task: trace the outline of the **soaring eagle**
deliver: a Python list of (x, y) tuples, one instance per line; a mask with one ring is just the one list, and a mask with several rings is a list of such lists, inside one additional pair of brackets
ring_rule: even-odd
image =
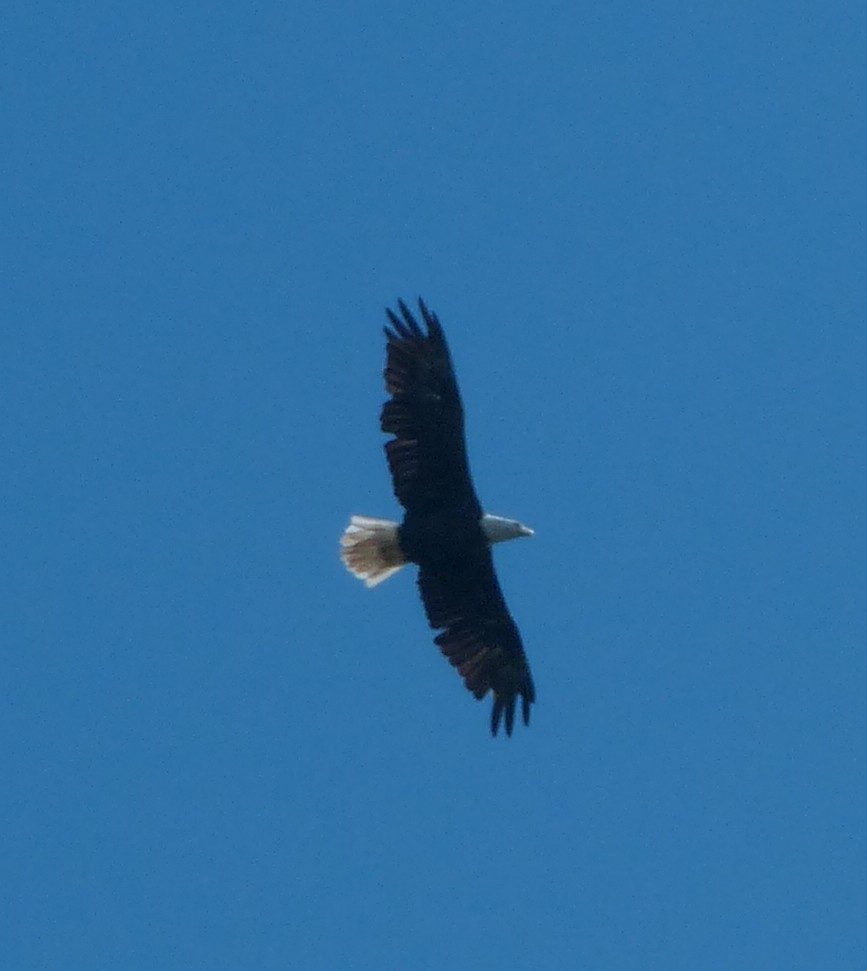
[(434, 640), (478, 700), (493, 691), (491, 730), (495, 736), (503, 719), (507, 735), (511, 735), (518, 696), (524, 723), (528, 725), (535, 689), (518, 630), (507, 608), (493, 566), (490, 545), (534, 533), (518, 521), (483, 513), (470, 476), (465, 444), (463, 408), (447, 343), (438, 319), (419, 298), (419, 307), (426, 333), (403, 301), (399, 301), (400, 316), (387, 309), (385, 385), (390, 397), (382, 407), (381, 430), (394, 436), (384, 445), (396, 497), (406, 511), (402, 523), (354, 515), (341, 539), (342, 558), (347, 568), (372, 588), (410, 562), (419, 565), (418, 585), (430, 627), (441, 631)]

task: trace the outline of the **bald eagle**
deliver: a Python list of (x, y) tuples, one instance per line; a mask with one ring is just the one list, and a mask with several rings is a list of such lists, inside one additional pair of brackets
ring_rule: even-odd
[(494, 569), (490, 545), (534, 533), (518, 521), (483, 513), (472, 482), (465, 447), (463, 408), (447, 343), (439, 319), (418, 299), (424, 330), (402, 300), (398, 303), (400, 315), (387, 309), (385, 385), (390, 397), (383, 406), (380, 422), (382, 431), (393, 436), (384, 445), (396, 497), (406, 511), (402, 523), (354, 515), (341, 539), (341, 556), (347, 568), (372, 588), (410, 562), (419, 565), (418, 586), (430, 627), (441, 632), (433, 639), (478, 700), (492, 691), (491, 733), (495, 736), (502, 720), (508, 736), (512, 733), (516, 702), (520, 696), (523, 721), (528, 725), (535, 689), (518, 630), (507, 608)]

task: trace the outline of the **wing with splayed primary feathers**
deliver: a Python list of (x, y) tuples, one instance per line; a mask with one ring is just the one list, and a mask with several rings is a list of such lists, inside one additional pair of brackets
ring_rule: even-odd
[(384, 405), (381, 416), (381, 430), (396, 436), (384, 445), (396, 497), (409, 512), (431, 512), (446, 506), (462, 505), (472, 509), (477, 519), (482, 513), (472, 482), (466, 453), (463, 408), (447, 344), (438, 318), (418, 301), (426, 333), (404, 303), (399, 301), (400, 316), (388, 309), (390, 325), (385, 328), (387, 339), (387, 359), (384, 373), (386, 388), (391, 397)]
[(502, 718), (507, 734), (511, 735), (517, 698), (521, 697), (521, 710), (524, 723), (529, 724), (530, 706), (535, 700), (535, 689), (518, 630), (506, 606), (494, 569), (490, 550), (485, 548), (446, 572), (422, 565), (419, 574), (419, 588), (429, 622), (434, 629), (445, 628), (434, 640), (477, 699), (483, 698), (490, 689), (494, 695), (490, 730), (495, 736)]

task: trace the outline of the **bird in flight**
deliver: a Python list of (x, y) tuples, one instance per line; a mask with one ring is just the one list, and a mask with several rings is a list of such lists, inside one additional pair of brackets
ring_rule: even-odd
[(387, 309), (385, 387), (390, 396), (383, 406), (380, 421), (382, 431), (392, 436), (384, 445), (396, 497), (406, 511), (402, 523), (354, 515), (341, 539), (341, 556), (347, 568), (372, 588), (410, 562), (418, 566), (418, 587), (430, 627), (439, 632), (434, 640), (476, 699), (494, 694), (490, 725), (493, 736), (504, 721), (506, 735), (511, 735), (518, 698), (524, 723), (528, 725), (535, 689), (519, 632), (507, 608), (493, 565), (491, 545), (534, 533), (518, 521), (484, 513), (472, 483), (466, 451), (463, 407), (446, 339), (438, 319), (419, 298), (422, 327), (403, 301), (398, 302), (399, 314)]

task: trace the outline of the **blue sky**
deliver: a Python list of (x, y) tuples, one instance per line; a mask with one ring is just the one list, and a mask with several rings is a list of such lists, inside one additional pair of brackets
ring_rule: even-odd
[[(12, 969), (649, 969), (863, 969), (867, 943), (865, 372), (867, 365), (866, 15), (861, 4), (485, 3), (108, 4), (14, 4), (4, 13), (1, 386), (2, 422), (0, 633), (4, 674), (1, 769), (3, 964)], [(409, 570), (371, 593), (342, 569), (336, 544), (350, 512), (398, 517), (380, 444), (384, 305), (422, 295), (442, 318), (463, 389), (473, 474), (485, 507), (533, 525), (536, 537), (497, 549), (498, 574), (524, 638), (539, 693), (531, 727), (492, 740), (487, 719), (432, 644)]]

